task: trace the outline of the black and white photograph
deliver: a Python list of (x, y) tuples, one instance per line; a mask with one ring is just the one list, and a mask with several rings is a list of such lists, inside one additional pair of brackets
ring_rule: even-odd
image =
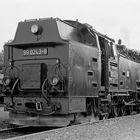
[(140, 1), (136, 0), (79, 0), (75, 1), (71, 0), (2, 0), (0, 3), (0, 78), (0, 140), (6, 139), (9, 140), (140, 140), (140, 26)]

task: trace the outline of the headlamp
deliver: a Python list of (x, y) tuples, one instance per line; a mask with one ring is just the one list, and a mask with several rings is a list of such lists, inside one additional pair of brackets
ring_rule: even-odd
[(8, 86), (9, 85), (11, 80), (10, 79), (8, 76), (5, 76), (2, 81), (5, 86)]
[(38, 29), (38, 25), (32, 25), (31, 27), (31, 31), (34, 35), (35, 34), (37, 33), (39, 28)]
[(55, 75), (51, 78), (50, 82), (52, 86), (53, 85), (57, 85), (59, 81), (59, 77)]
[(36, 35), (43, 33), (42, 32), (42, 27), (36, 24), (35, 24), (31, 26), (31, 33), (35, 34)]

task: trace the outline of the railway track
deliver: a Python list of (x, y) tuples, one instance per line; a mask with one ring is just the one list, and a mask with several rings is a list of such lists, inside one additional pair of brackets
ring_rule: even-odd
[(24, 127), (19, 127), (15, 128), (5, 129), (0, 131), (0, 140), (2, 139), (6, 139), (16, 137), (27, 135), (32, 134), (39, 132), (41, 132), (51, 130), (56, 128), (52, 127), (36, 127), (26, 126), (22, 126)]

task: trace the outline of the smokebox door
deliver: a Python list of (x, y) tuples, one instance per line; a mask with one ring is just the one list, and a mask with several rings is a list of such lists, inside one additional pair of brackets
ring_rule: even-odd
[(41, 77), (42, 68), (42, 64), (24, 64), (22, 65), (22, 69), (21, 84), (21, 88), (24, 89), (40, 89), (41, 85), (41, 81), (42, 77), (41, 79), (42, 75)]

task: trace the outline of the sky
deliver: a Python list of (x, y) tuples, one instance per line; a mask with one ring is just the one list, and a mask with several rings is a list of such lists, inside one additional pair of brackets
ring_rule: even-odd
[(1, 0), (0, 3), (0, 52), (3, 48), (4, 43), (9, 40), (14, 39), (14, 37), (18, 23), (18, 22), (23, 21), (27, 19), (34, 19), (52, 17), (57, 17), (63, 20), (65, 19), (74, 20), (78, 19), (78, 21), (83, 23), (87, 23), (93, 26), (93, 28), (102, 33), (107, 35), (115, 40), (117, 44), (118, 39), (122, 39), (122, 43), (128, 47), (128, 48), (133, 49), (140, 50), (140, 0)]

